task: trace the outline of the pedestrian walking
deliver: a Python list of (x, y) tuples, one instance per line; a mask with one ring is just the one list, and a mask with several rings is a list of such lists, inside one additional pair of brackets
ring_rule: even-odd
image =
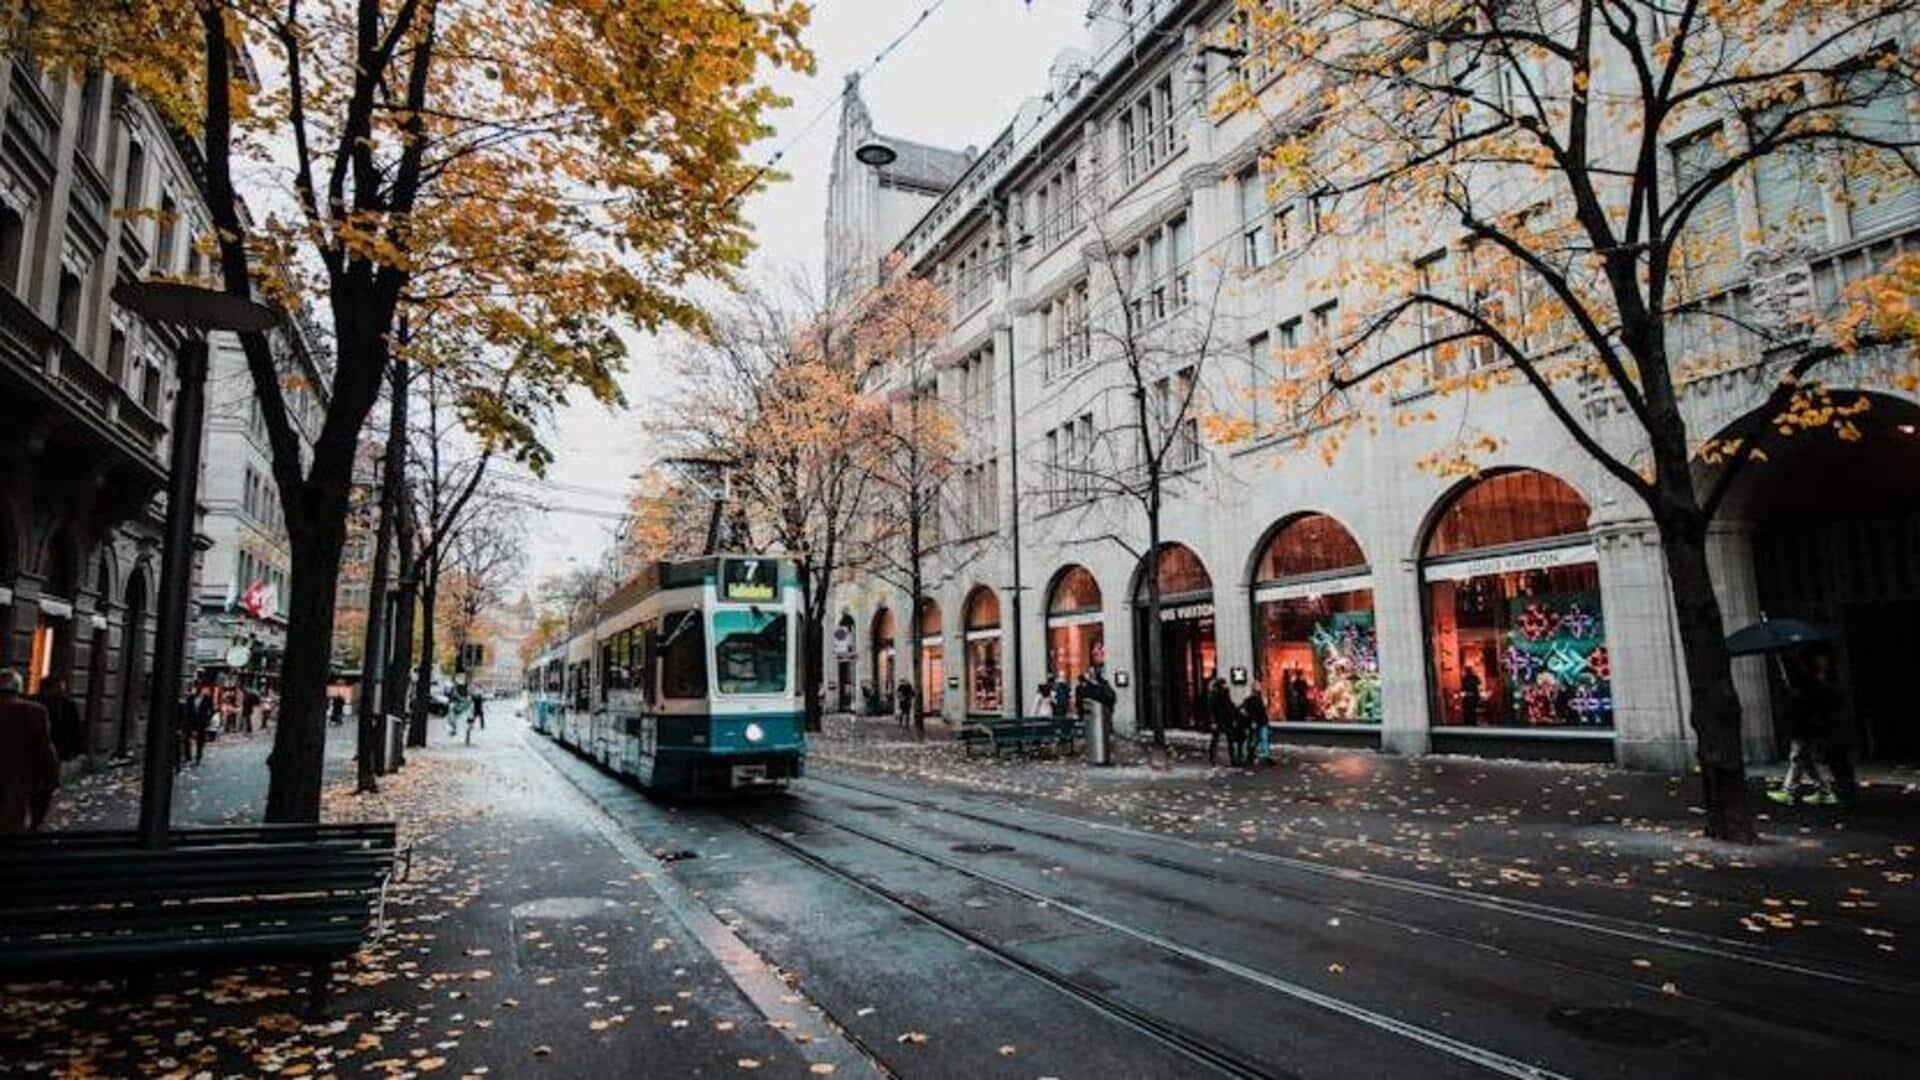
[(344, 722), (345, 699), (340, 695), (329, 695), (329, 725), (338, 727)]
[(1799, 805), (1805, 800), (1824, 805), (1835, 803), (1839, 798), (1824, 772), (1832, 770), (1829, 746), (1834, 711), (1839, 702), (1839, 694), (1833, 679), (1830, 658), (1824, 652), (1792, 660), (1781, 659), (1781, 673), (1789, 694), (1790, 738), (1789, 767), (1781, 787), (1767, 793), (1774, 801)]
[(911, 726), (915, 694), (912, 686), (907, 680), (900, 680), (895, 689), (895, 709), (897, 726), (904, 731)]
[(1273, 765), (1270, 737), (1270, 721), (1260, 682), (1256, 680), (1251, 682), (1246, 696), (1239, 707), (1250, 739), (1247, 755), (1249, 761), (1264, 765)]
[(247, 687), (242, 692), (242, 724), (244, 732), (249, 735), (253, 734), (255, 729), (255, 719), (261, 703), (261, 697), (257, 691), (251, 687)]
[(18, 671), (0, 668), (0, 834), (37, 830), (45, 819), (59, 781), (59, 760), (51, 733), (47, 711), (42, 704), (21, 696), (22, 681)]
[(194, 764), (203, 762), (206, 746), (218, 731), (218, 712), (214, 698), (215, 690), (210, 684), (199, 688), (192, 698), (192, 721), (187, 728), (193, 736), (191, 750)]
[(1229, 746), (1230, 762), (1237, 765), (1237, 761), (1232, 761), (1233, 749), (1231, 734), (1236, 722), (1237, 712), (1225, 680), (1215, 675), (1210, 678), (1204, 704), (1204, 713), (1211, 728), (1207, 754), (1210, 765), (1216, 763), (1216, 754), (1219, 743), (1226, 737)]
[(1048, 716), (1052, 709), (1052, 694), (1051, 690), (1052, 676), (1050, 675), (1037, 684), (1035, 695), (1028, 711), (1028, 716), (1035, 719)]
[(473, 723), (481, 730), (485, 730), (484, 703), (484, 695), (475, 695), (473, 699)]
[(1466, 726), (1476, 726), (1480, 723), (1483, 704), (1483, 683), (1476, 668), (1469, 666), (1464, 669), (1461, 680), (1461, 723)]
[(62, 676), (54, 675), (43, 680), (38, 698), (46, 713), (52, 741), (59, 761), (64, 762), (79, 756), (84, 751), (84, 731), (79, 707), (70, 696), (66, 679)]

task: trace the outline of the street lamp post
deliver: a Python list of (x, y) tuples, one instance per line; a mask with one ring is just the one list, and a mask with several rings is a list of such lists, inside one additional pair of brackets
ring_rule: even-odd
[(207, 331), (264, 332), (279, 319), (270, 308), (246, 299), (191, 285), (149, 281), (121, 283), (110, 294), (119, 306), (150, 321), (200, 333), (185, 338), (175, 351), (179, 384), (172, 415), (170, 466), (152, 684), (140, 811), (140, 833), (145, 847), (167, 846), (175, 759), (175, 722), (185, 653), (194, 520), (205, 413), (205, 384), (208, 362)]

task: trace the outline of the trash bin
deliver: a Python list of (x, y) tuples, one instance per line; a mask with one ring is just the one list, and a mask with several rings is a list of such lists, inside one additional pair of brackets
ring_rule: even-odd
[(404, 742), (407, 731), (407, 717), (386, 713), (386, 755), (385, 759), (390, 769), (404, 758)]
[(1108, 741), (1108, 707), (1103, 704), (1096, 704), (1087, 727), (1088, 763), (1098, 766), (1106, 766), (1111, 764)]

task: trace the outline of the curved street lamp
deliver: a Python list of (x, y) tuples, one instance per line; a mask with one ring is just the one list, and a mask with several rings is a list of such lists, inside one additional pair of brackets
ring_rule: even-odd
[(205, 412), (205, 384), (208, 362), (207, 332), (262, 332), (279, 323), (279, 313), (252, 300), (193, 285), (173, 282), (129, 281), (115, 286), (110, 297), (121, 307), (149, 321), (200, 333), (182, 339), (175, 352), (179, 384), (173, 408), (167, 505), (147, 737), (141, 798), (140, 831), (146, 847), (166, 847), (169, 829), (175, 754), (175, 723), (184, 657), (194, 519)]

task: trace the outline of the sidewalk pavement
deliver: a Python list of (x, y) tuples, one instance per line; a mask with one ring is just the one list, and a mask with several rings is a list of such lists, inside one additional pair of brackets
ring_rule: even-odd
[[(34, 1076), (154, 1076), (194, 1080), (232, 1075), (550, 1077), (637, 1075), (820, 1075), (803, 1057), (804, 1025), (770, 1026), (653, 890), (653, 864), (633, 861), (608, 839), (597, 810), (525, 747), (521, 724), (505, 711), (469, 747), (455, 743), (410, 752), (406, 769), (382, 779), (379, 795), (352, 794), (352, 732), (330, 728), (324, 819), (394, 818), (413, 853), (411, 877), (394, 885), (385, 908), (386, 926), (351, 963), (336, 966), (329, 1020), (305, 1023), (304, 968), (263, 967), (202, 973), (167, 971), (144, 993), (131, 993), (112, 982), (0, 986), (0, 1073)], [(221, 739), (179, 779), (183, 820), (199, 823), (254, 818), (262, 802), (269, 737)], [(63, 791), (57, 825), (125, 824), (137, 803), (137, 770), (120, 770)]]
[(1235, 769), (1206, 762), (1205, 735), (1175, 734), (1166, 766), (1150, 767), (1136, 742), (1123, 741), (1115, 767), (1092, 767), (1075, 757), (965, 755), (952, 726), (931, 722), (921, 743), (889, 719), (831, 716), (811, 749), (814, 771), (904, 780), (927, 792), (942, 786), (996, 796), (1015, 807), (1030, 807), (1195, 841), (1567, 906), (1770, 945), (1791, 938), (1791, 946), (1866, 965), (1899, 962), (1909, 938), (1920, 937), (1920, 771), (1876, 770), (1856, 809), (1778, 806), (1762, 798), (1763, 778), (1750, 782), (1764, 842), (1743, 847), (1705, 839), (1698, 777), (1636, 773), (1605, 765), (1528, 762), (1440, 755), (1412, 758), (1364, 750), (1276, 746), (1277, 766)]

